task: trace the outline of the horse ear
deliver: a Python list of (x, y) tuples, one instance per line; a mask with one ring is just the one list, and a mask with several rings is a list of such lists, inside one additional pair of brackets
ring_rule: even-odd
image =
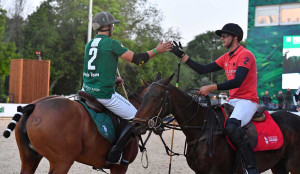
[(143, 79), (141, 79), (142, 85), (142, 86), (146, 87), (149, 86), (149, 83), (147, 82)]
[(155, 77), (154, 79), (154, 83), (155, 82), (161, 79), (161, 74), (162, 73), (158, 72)]
[(174, 72), (173, 74), (166, 79), (162, 82), (164, 85), (168, 85), (172, 79), (175, 74)]

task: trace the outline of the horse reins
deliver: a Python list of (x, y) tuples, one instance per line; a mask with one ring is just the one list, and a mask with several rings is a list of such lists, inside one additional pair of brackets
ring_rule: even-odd
[[(193, 145), (192, 151), (194, 151), (198, 143), (208, 138), (207, 143), (209, 150), (209, 156), (212, 157), (214, 152), (213, 135), (222, 135), (224, 132), (223, 128), (222, 130), (221, 122), (211, 105), (210, 99), (206, 95), (207, 103), (207, 112), (204, 121), (203, 125), (203, 129), (201, 131), (199, 138), (197, 138), (189, 142), (186, 143), (189, 145)], [(211, 115), (215, 116), (216, 120), (219, 124), (219, 126), (220, 128), (215, 129), (213, 128), (212, 121), (210, 121), (212, 117), (209, 115), (211, 112)], [(209, 130), (208, 135), (205, 134), (204, 130)], [(220, 132), (214, 133), (214, 130), (218, 130), (222, 132)], [(213, 122), (214, 125), (216, 123), (214, 122)]]
[(127, 90), (129, 89), (132, 93), (127, 97), (130, 97), (131, 96), (135, 98), (136, 100), (137, 98), (137, 101), (141, 104), (142, 103), (142, 99), (137, 92), (130, 87), (130, 86), (125, 83), (124, 82), (124, 86), (126, 86)]

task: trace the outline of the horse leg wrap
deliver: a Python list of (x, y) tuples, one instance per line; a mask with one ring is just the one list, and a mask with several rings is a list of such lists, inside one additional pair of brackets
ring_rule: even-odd
[(107, 157), (107, 163), (111, 164), (115, 164), (128, 165), (128, 161), (124, 160), (122, 156), (122, 152), (123, 150), (134, 136), (135, 136), (135, 132), (133, 127), (129, 124), (127, 125), (126, 125), (121, 134), (116, 144), (110, 150)]
[(247, 169), (248, 174), (258, 174), (257, 168), (256, 161), (251, 145), (247, 142), (247, 138), (246, 137), (245, 132), (241, 126), (241, 121), (234, 118), (231, 118), (226, 121), (225, 128), (226, 133), (233, 144), (238, 150), (239, 151), (244, 162), (246, 166), (246, 171)]

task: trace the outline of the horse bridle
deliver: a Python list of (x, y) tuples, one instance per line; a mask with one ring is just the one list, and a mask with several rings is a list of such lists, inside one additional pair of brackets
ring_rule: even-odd
[[(137, 118), (132, 119), (135, 121), (147, 123), (149, 124), (145, 124), (144, 123), (144, 127), (148, 125), (148, 128), (152, 129), (156, 129), (161, 126), (163, 113), (165, 113), (168, 103), (171, 111), (170, 97), (169, 90), (169, 85), (167, 86), (157, 82), (155, 82), (150, 85), (152, 85), (156, 84), (164, 88), (165, 89), (164, 94), (159, 104), (154, 108), (152, 110), (149, 117), (147, 119)], [(212, 137), (214, 128), (210, 127), (211, 128), (207, 128), (208, 111), (205, 117), (204, 122), (202, 126), (193, 127), (187, 126), (183, 126), (186, 124), (190, 121), (197, 115), (199, 107), (199, 104), (195, 113), (191, 118), (190, 118), (183, 123), (183, 124), (175, 126), (175, 127), (198, 128), (202, 129), (199, 137), (191, 141), (187, 142), (188, 145), (194, 145), (193, 150), (199, 142), (203, 140), (208, 138), (209, 151), (209, 155), (212, 156), (213, 154), (214, 149), (212, 143)], [(208, 96), (206, 96), (207, 102), (208, 110), (211, 110), (216, 117), (218, 123), (220, 124), (220, 121), (217, 115), (212, 108), (210, 100)], [(210, 135), (207, 137), (203, 134), (206, 129), (209, 129)], [(192, 103), (191, 101), (188, 105), (179, 111), (180, 112), (187, 109)], [(151, 118), (151, 114), (152, 115), (160, 108), (158, 115)], [(159, 118), (160, 123), (157, 127), (157, 122)], [(221, 128), (216, 130), (221, 130), (221, 132), (223, 132)], [(165, 108), (166, 109), (162, 112), (163, 108)], [(157, 120), (156, 121), (153, 119), (157, 118)]]
[[(160, 127), (161, 126), (163, 113), (165, 113), (169, 104), (169, 110), (171, 111), (170, 97), (169, 92), (169, 85), (167, 86), (157, 82), (154, 82), (150, 85), (158, 85), (164, 88), (165, 89), (164, 94), (164, 95), (158, 105), (156, 105), (156, 107), (151, 110), (151, 113), (150, 113), (148, 118), (147, 119), (141, 118), (133, 118), (133, 121), (143, 122), (144, 123), (148, 123), (143, 126), (148, 125), (149, 130), (150, 129), (156, 129)], [(158, 111), (158, 113), (157, 115), (152, 117), (152, 115)]]
[[(168, 107), (167, 105), (169, 105), (169, 111), (171, 111), (172, 107), (170, 102), (169, 85), (167, 86), (157, 82), (154, 82), (150, 85), (158, 85), (164, 88), (164, 95), (161, 99), (160, 103), (154, 108), (152, 110), (149, 117), (147, 119), (139, 118), (134, 118), (133, 120), (135, 121), (147, 123), (149, 129), (155, 129), (155, 130), (160, 127), (163, 123), (162, 122), (163, 113), (165, 113)], [(198, 128), (202, 129), (204, 127), (202, 126), (184, 126), (193, 119), (197, 114), (200, 106), (198, 104), (196, 112), (190, 118), (180, 125), (169, 124), (172, 120), (165, 124), (165, 126), (172, 126), (172, 130), (173, 129), (181, 130), (177, 128), (175, 127), (178, 127), (183, 128), (181, 127), (190, 128)], [(187, 109), (192, 104), (194, 100), (192, 98), (191, 101), (187, 104), (188, 105), (177, 112), (181, 112)], [(151, 114), (152, 115), (160, 108), (158, 115), (151, 118)], [(210, 105), (210, 100), (208, 100), (208, 104)], [(159, 124), (157, 126), (157, 124), (159, 120)], [(145, 123), (144, 127), (146, 125)], [(163, 110), (164, 108), (164, 112)]]

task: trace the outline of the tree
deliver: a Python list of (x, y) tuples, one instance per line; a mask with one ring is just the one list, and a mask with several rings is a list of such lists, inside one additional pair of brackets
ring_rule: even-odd
[(41, 51), (43, 59), (47, 59), (51, 61), (51, 84), (50, 91), (53, 88), (58, 80), (63, 77), (64, 71), (68, 69), (68, 63), (65, 62), (61, 56), (62, 52), (60, 52), (60, 47), (59, 43), (60, 39), (60, 36), (57, 30), (58, 23), (57, 18), (55, 11), (50, 2), (46, 1), (41, 4), (37, 11), (30, 15), (26, 21), (24, 28), (22, 30), (23, 35), (22, 44), (19, 48), (21, 54), (23, 58), (28, 59), (35, 59), (36, 55), (35, 54), (36, 51)]
[[(124, 45), (130, 49), (135, 52), (144, 52), (156, 47), (158, 43), (162, 40), (166, 41), (171, 40), (176, 40), (180, 39), (180, 35), (171, 28), (166, 31), (163, 30), (161, 22), (162, 21), (162, 13), (155, 7), (149, 4), (147, 0), (129, 0), (125, 1), (119, 1), (123, 3), (120, 4), (121, 8), (121, 13), (126, 23), (125, 27), (123, 31), (125, 35), (121, 35), (121, 38), (117, 36)], [(127, 83), (135, 88), (140, 85), (140, 79), (143, 79), (147, 81), (152, 81), (157, 72), (161, 72), (163, 77), (167, 77), (176, 71), (176, 65), (177, 59), (170, 53), (164, 53), (163, 55), (159, 55), (142, 66), (140, 67), (121, 60), (119, 66), (121, 73), (125, 79)], [(133, 73), (126, 73), (131, 72)]]
[(3, 97), (3, 95), (8, 94), (8, 89), (5, 84), (5, 80), (6, 78), (9, 74), (9, 69), (10, 59), (19, 57), (18, 56), (18, 54), (16, 54), (16, 47), (14, 43), (7, 43), (4, 41), (5, 25), (7, 17), (6, 16), (6, 12), (3, 8), (2, 10), (2, 6), (0, 4), (0, 94), (1, 96), (0, 97)]
[[(87, 38), (88, 8), (88, 1), (84, 0), (47, 0), (40, 5), (37, 10), (26, 19), (22, 32), (24, 35), (18, 47), (23, 58), (35, 58), (34, 51), (41, 51), (43, 58), (51, 60), (51, 64), (50, 89), (53, 94), (67, 94), (76, 93), (81, 87), (83, 62), (84, 58), (84, 49)], [(148, 4), (148, 0), (94, 0), (93, 5), (93, 13), (94, 15), (101, 11), (107, 11), (113, 14), (121, 22), (115, 26), (113, 38), (118, 40), (129, 49), (138, 52), (143, 52), (156, 47), (160, 39), (179, 38), (179, 35), (171, 29), (164, 32), (161, 26), (161, 14), (157, 9)], [(139, 79), (151, 80), (157, 71), (162, 71), (165, 76), (170, 75), (173, 71), (170, 65), (175, 62), (171, 54), (164, 54), (164, 57), (160, 56), (141, 67), (131, 64), (120, 59), (119, 66), (122, 76), (131, 87), (135, 88), (140, 86)]]
[[(17, 48), (21, 48), (20, 47), (20, 41), (22, 38), (22, 29), (24, 25), (24, 20), (22, 16), (22, 14), (24, 11), (24, 6), (26, 2), (26, 0), (14, 0), (13, 8), (10, 8), (8, 13), (10, 14), (7, 16), (11, 16), (11, 17), (7, 19), (6, 26), (6, 32), (5, 39), (7, 42), (11, 42), (15, 43)], [(19, 53), (19, 49), (18, 50)]]
[[(222, 42), (216, 34), (212, 31), (208, 31), (208, 32), (201, 34), (197, 35), (194, 40), (190, 41), (185, 49), (185, 52), (194, 60), (202, 64), (207, 64), (212, 62), (222, 55), (226, 52), (227, 52), (227, 49), (222, 46)], [(202, 86), (207, 85), (207, 81), (209, 78), (209, 84), (216, 83), (224, 82), (226, 80), (226, 76), (224, 72), (225, 71), (212, 72), (214, 73), (210, 74), (200, 75), (192, 70), (186, 65), (184, 65), (181, 73), (182, 79), (181, 83), (184, 89), (194, 88), (198, 88)]]
[[(147, 0), (110, 0), (105, 1), (95, 0), (93, 6), (93, 13), (94, 15), (101, 11), (108, 11), (114, 15), (121, 22), (115, 26), (114, 35), (111, 37), (118, 40), (124, 45), (135, 52), (143, 52), (155, 47), (161, 39), (165, 39), (169, 36), (174, 36), (171, 31), (166, 31), (165, 38), (160, 22), (161, 18), (158, 10), (148, 4)], [(159, 57), (155, 59), (150, 61), (141, 67), (132, 64), (119, 59), (119, 68), (122, 76), (131, 87), (135, 88), (141, 85), (139, 79), (142, 78), (149, 81), (153, 78), (157, 71), (162, 71), (166, 72), (168, 69), (169, 63), (160, 63)], [(86, 18), (87, 14), (81, 12), (89, 4), (85, 4), (79, 0), (74, 4), (74, 8), (82, 6), (79, 14), (82, 15), (83, 20), (82, 25), (77, 25), (82, 27), (82, 33), (84, 33), (84, 41), (86, 41), (86, 30), (87, 22)], [(79, 58), (81, 64), (78, 67), (82, 68), (83, 59), (84, 55)], [(83, 54), (84, 42), (79, 42), (83, 44), (79, 48)], [(77, 70), (80, 78), (79, 82), (81, 82), (82, 77), (81, 72)], [(136, 73), (129, 74), (130, 71)], [(66, 5), (62, 7), (71, 7)], [(77, 16), (77, 14), (73, 14), (71, 15)], [(161, 66), (165, 65), (165, 67)]]

